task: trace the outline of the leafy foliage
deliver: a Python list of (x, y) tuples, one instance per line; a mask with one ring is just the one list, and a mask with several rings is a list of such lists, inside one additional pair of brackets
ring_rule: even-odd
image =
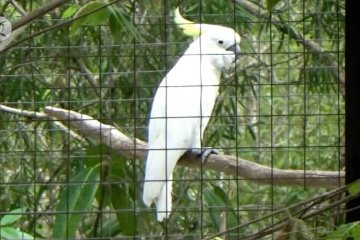
[(81, 169), (73, 179), (68, 183), (67, 187), (63, 189), (62, 193), (60, 195), (60, 200), (57, 207), (57, 212), (62, 213), (70, 213), (68, 214), (60, 214), (56, 216), (54, 231), (54, 238), (60, 238), (75, 237), (75, 233), (82, 218), (83, 212), (89, 211), (99, 184), (99, 166), (93, 166), (95, 167)]
[(360, 222), (352, 222), (354, 223), (344, 224), (340, 226), (334, 231), (328, 234), (325, 239), (339, 240), (354, 239), (358, 239), (360, 236)]
[[(283, 206), (299, 201), (327, 190), (307, 188), (305, 180), (303, 188), (265, 186), (232, 176), (226, 176), (221, 173), (181, 168), (176, 168), (174, 196), (174, 212), (166, 225), (155, 222), (154, 211), (143, 206), (141, 195), (144, 164), (140, 159), (126, 159), (94, 141), (74, 139), (50, 120), (25, 117), (0, 111), (0, 211), (6, 213), (13, 209), (28, 209), (32, 214), (1, 216), (1, 237), (6, 238), (6, 233), (19, 234), (21, 230), (39, 238), (60, 237), (90, 238), (94, 237), (157, 236), (168, 234), (198, 238), (249, 221)], [(342, 94), (343, 84), (339, 79), (344, 67), (344, 1), (258, 1), (256, 15), (242, 4), (231, 1), (202, 1), (193, 0), (184, 2), (182, 11), (188, 19), (234, 27), (242, 36), (242, 55), (235, 71), (225, 72), (220, 94), (209, 126), (206, 132), (204, 145), (221, 149), (224, 153), (252, 160), (261, 164), (282, 168), (341, 171), (344, 140), (344, 100)], [(189, 40), (172, 22), (172, 13), (179, 1), (158, 1), (118, 1), (109, 5), (103, 1), (72, 1), (38, 19), (19, 35), (17, 39), (24, 39), (44, 29), (69, 20), (74, 21), (29, 39), (3, 53), (0, 59), (0, 93), (2, 104), (21, 109), (39, 111), (49, 104), (85, 113), (114, 126), (130, 136), (146, 139), (147, 120), (152, 98), (157, 85), (185, 50)], [(342, 220), (337, 217), (337, 210), (332, 210), (307, 223), (311, 227), (322, 226), (329, 231)], [(14, 20), (22, 16), (13, 5), (0, 3), (0, 9), (7, 18)], [(16, 1), (27, 12), (40, 8), (45, 1)], [(251, 233), (271, 222), (263, 222), (243, 230), (237, 234)], [(320, 53), (309, 49), (306, 39), (320, 46)], [(270, 22), (266, 15), (266, 8), (279, 20)], [(298, 40), (295, 33), (300, 33), (305, 39)]]
[(33, 239), (34, 237), (27, 233), (23, 232), (22, 231), (18, 229), (13, 227), (9, 227), (9, 225), (15, 224), (15, 222), (16, 222), (21, 218), (24, 211), (23, 209), (15, 209), (11, 211), (8, 214), (3, 216), (0, 220), (0, 235), (2, 239)]

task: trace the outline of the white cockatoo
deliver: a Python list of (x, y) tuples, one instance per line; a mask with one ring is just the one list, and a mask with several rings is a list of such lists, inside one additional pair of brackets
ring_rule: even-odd
[(183, 29), (184, 33), (195, 39), (175, 65), (167, 74), (160, 84), (155, 95), (152, 106), (148, 130), (148, 147), (143, 194), (143, 201), (148, 207), (154, 202), (157, 207), (157, 220), (162, 221), (170, 215), (172, 204), (172, 177), (175, 166), (180, 157), (188, 150), (193, 150), (198, 153), (203, 153), (202, 141), (204, 131), (209, 121), (218, 93), (220, 78), (222, 70), (230, 68), (237, 58), (240, 52), (240, 37), (233, 29), (222, 26), (206, 24), (197, 24), (184, 19), (177, 8), (175, 14), (175, 22)]

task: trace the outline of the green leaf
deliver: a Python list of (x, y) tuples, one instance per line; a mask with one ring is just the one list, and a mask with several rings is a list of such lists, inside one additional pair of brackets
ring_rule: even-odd
[(33, 239), (35, 238), (31, 235), (27, 233), (21, 231), (15, 228), (9, 227), (0, 227), (0, 233), (1, 239), (17, 239), (28, 240)]
[(55, 238), (70, 238), (75, 237), (75, 233), (81, 220), (83, 216), (78, 212), (83, 212), (89, 209), (95, 197), (96, 192), (98, 188), (99, 184), (100, 175), (99, 170), (99, 165), (94, 167), (88, 167), (83, 169), (71, 180), (69, 185), (62, 192), (60, 197), (60, 201), (58, 205), (57, 211), (61, 213), (56, 216), (55, 222), (55, 226), (53, 234)]
[(356, 195), (360, 193), (360, 180), (358, 180), (352, 183), (348, 186), (348, 191), (350, 194), (351, 195)]
[(119, 20), (116, 15), (117, 14), (111, 14), (109, 20), (109, 25), (112, 36), (115, 41), (119, 41), (123, 36), (123, 32), (121, 26), (119, 24)]
[(78, 5), (70, 5), (64, 12), (63, 11), (62, 18), (68, 18), (74, 15), (77, 10), (79, 9)]
[(126, 158), (124, 156), (116, 154), (115, 152), (111, 152), (112, 159), (112, 163), (110, 176), (110, 181), (118, 183), (112, 184), (110, 189), (109, 196), (112, 206), (116, 210), (116, 214), (119, 226), (122, 233), (129, 236), (134, 235), (136, 230), (135, 225), (134, 226), (135, 221), (134, 204), (133, 205), (134, 197), (134, 182), (128, 180), (130, 179), (134, 179), (134, 177), (131, 164), (129, 165)]
[(229, 225), (233, 226), (231, 225), (237, 224), (237, 216), (232, 206), (231, 205), (231, 201), (230, 201), (228, 196), (224, 190), (224, 189), (218, 186), (219, 185), (212, 184), (213, 190), (216, 195), (221, 199), (222, 199), (224, 206), (228, 207), (227, 208), (227, 214), (229, 222)]
[(106, 24), (108, 24), (108, 20), (110, 15), (110, 13), (107, 8), (105, 8), (89, 15), (85, 18), (85, 20), (84, 24), (90, 25), (92, 26), (96, 26)]
[(109, 10), (111, 13), (109, 20), (110, 28), (112, 34), (114, 39), (121, 39), (123, 33), (131, 34), (135, 39), (140, 39), (140, 35), (137, 29), (133, 24), (132, 20), (129, 17), (122, 9), (115, 6), (109, 6)]
[(212, 189), (206, 188), (204, 192), (204, 196), (209, 206), (208, 213), (209, 211), (210, 218), (214, 226), (217, 228), (220, 226), (220, 215), (223, 210), (219, 210), (219, 207), (223, 207), (226, 205), (220, 196), (217, 195)]
[[(3, 226), (11, 224), (15, 222), (22, 217), (22, 213), (25, 211), (21, 208), (17, 209), (16, 209), (9, 212), (11, 214), (8, 214), (2, 217), (0, 221), (0, 226)], [(20, 214), (15, 214), (18, 213)]]
[(86, 149), (86, 159), (85, 163), (87, 167), (93, 167), (99, 165), (101, 162), (101, 157), (109, 154), (109, 147), (103, 144), (99, 144), (95, 145), (91, 144)]
[(279, 0), (267, 0), (267, 8), (269, 11), (272, 10), (275, 5), (279, 2), (281, 1)]
[(123, 234), (130, 236), (133, 236), (135, 233), (135, 219), (134, 208), (133, 203), (130, 197), (129, 190), (129, 188), (124, 185), (116, 184), (117, 185), (113, 184), (111, 186), (111, 200), (113, 208), (117, 210), (116, 215), (118, 220), (119, 226)]
[[(105, 199), (109, 199), (113, 208), (117, 210), (116, 214), (119, 227), (122, 234), (130, 236), (134, 235), (135, 231), (135, 224), (134, 226), (135, 218), (133, 200), (134, 183), (130, 182), (129, 179), (133, 179), (134, 177), (132, 173), (132, 166), (128, 164), (127, 159), (123, 156), (118, 154), (107, 146), (102, 144), (92, 145), (86, 149), (86, 166), (94, 166), (99, 164), (99, 159), (101, 155), (111, 157), (111, 161), (109, 163), (110, 174), (109, 175), (109, 181), (117, 183), (111, 184), (110, 188), (104, 188), (106, 192)], [(127, 182), (122, 184), (121, 182)]]
[(285, 194), (281, 200), (281, 202), (283, 202), (287, 205), (293, 204), (294, 203), (300, 200), (302, 200), (306, 199), (307, 195), (307, 193), (306, 191), (302, 189), (294, 188), (293, 191), (292, 191), (287, 194)]
[[(83, 25), (85, 24), (94, 26), (103, 24), (107, 22), (109, 18), (110, 14), (109, 8), (103, 8), (106, 4), (102, 1), (92, 1), (80, 8), (76, 14), (75, 13), (74, 18), (79, 18), (77, 17), (85, 16), (76, 20), (75, 20), (70, 28), (70, 34), (74, 35), (74, 34), (78, 33), (79, 28)], [(97, 9), (102, 9), (97, 11), (96, 12)]]
[(237, 219), (237, 217), (233, 208), (232, 207), (227, 194), (226, 193), (222, 188), (214, 184), (211, 184), (211, 188), (206, 188), (204, 192), (205, 199), (209, 206), (209, 210), (208, 211), (211, 219), (214, 226), (219, 227), (221, 223), (220, 220), (221, 214), (225, 211), (227, 216), (226, 218), (230, 227), (231, 226), (238, 224)]

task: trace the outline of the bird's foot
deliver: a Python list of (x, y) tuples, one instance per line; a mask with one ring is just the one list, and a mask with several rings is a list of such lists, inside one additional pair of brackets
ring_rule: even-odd
[(216, 149), (209, 147), (205, 147), (203, 148), (189, 149), (188, 151), (192, 154), (193, 154), (202, 159), (202, 163), (205, 163), (207, 159), (210, 155), (211, 154), (216, 154), (216, 155), (220, 154), (220, 151), (217, 149)]

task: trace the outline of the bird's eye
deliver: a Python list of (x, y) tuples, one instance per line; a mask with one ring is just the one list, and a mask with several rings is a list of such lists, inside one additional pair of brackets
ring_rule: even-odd
[(219, 40), (218, 42), (219, 44), (223, 44), (225, 42), (223, 40)]

